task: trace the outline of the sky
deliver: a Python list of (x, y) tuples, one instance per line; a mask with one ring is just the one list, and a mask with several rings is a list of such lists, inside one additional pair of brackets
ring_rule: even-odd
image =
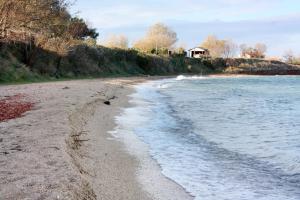
[(112, 0), (77, 0), (75, 4), (71, 7), (71, 12), (78, 15), (88, 21), (90, 25), (96, 28), (100, 34), (99, 41), (102, 41), (110, 35), (115, 34), (122, 34), (127, 36), (131, 44), (145, 35), (148, 27), (156, 23), (160, 22), (170, 26), (173, 30), (177, 32), (179, 40), (177, 45), (183, 45), (187, 48), (191, 48), (200, 45), (207, 35), (214, 35), (221, 39), (231, 39), (238, 44), (244, 44), (253, 45), (256, 43), (265, 43), (268, 47), (267, 55), (272, 56), (282, 56), (286, 51), (291, 50), (296, 54), (300, 56), (300, 0), (171, 0)]

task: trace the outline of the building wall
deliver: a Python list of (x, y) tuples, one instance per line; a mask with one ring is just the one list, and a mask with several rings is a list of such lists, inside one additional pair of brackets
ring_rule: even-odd
[[(193, 58), (191, 57), (198, 58), (205, 57), (209, 56), (209, 52), (201, 48), (195, 48), (188, 51), (188, 57)], [(193, 56), (193, 52), (197, 52), (197, 51), (199, 52), (203, 52), (203, 54), (197, 54)]]

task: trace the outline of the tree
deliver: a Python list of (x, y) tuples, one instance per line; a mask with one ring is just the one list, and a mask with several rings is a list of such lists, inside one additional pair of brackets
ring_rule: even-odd
[(0, 0), (0, 32), (1, 40), (25, 40), (32, 37), (36, 36), (37, 34), (50, 35), (55, 35), (62, 27), (65, 28), (65, 22), (71, 17), (67, 11), (68, 5), (65, 0), (21, 0)]
[[(23, 61), (26, 65), (31, 66), (40, 48), (57, 53), (60, 58), (67, 55), (70, 50), (72, 45), (76, 45), (76, 41), (72, 41), (73, 39), (78, 40), (82, 40), (88, 37), (92, 38), (96, 38), (98, 34), (95, 29), (91, 29), (84, 20), (77, 18), (72, 18), (69, 12), (68, 13), (69, 4), (67, 0), (0, 0), (0, 41), (3, 45), (11, 41), (20, 43)], [(5, 45), (0, 46), (5, 48)], [(60, 64), (60, 59), (58, 65)]]
[(233, 57), (236, 53), (237, 49), (237, 45), (231, 40), (219, 40), (216, 36), (210, 35), (204, 40), (204, 42), (200, 45), (203, 47), (209, 50), (212, 57), (222, 57), (226, 58)]
[(283, 56), (285, 62), (291, 64), (299, 65), (300, 63), (300, 55), (299, 57), (295, 56), (292, 50), (289, 50), (285, 52)]
[(245, 57), (245, 56), (247, 52), (249, 47), (245, 44), (241, 44), (240, 47), (240, 53), (241, 57)]
[(295, 58), (294, 54), (292, 50), (289, 50), (285, 52), (283, 56), (285, 62), (288, 63), (293, 63), (295, 59)]
[(167, 49), (169, 48), (177, 42), (177, 34), (172, 29), (165, 25), (161, 23), (156, 23), (158, 24), (153, 25), (148, 31), (146, 38), (148, 38), (148, 40), (152, 42), (153, 45), (155, 45), (156, 55), (158, 52), (158, 50), (163, 48)]
[(64, 0), (0, 0), (0, 41), (6, 43), (11, 41), (24, 43), (22, 46), (23, 50), (23, 57), (24, 63), (30, 66), (37, 52), (37, 47), (43, 47), (40, 45), (45, 44), (45, 38), (52, 38), (65, 36), (64, 35), (70, 15), (67, 10), (69, 4)]
[(88, 46), (92, 47), (96, 47), (97, 45), (97, 40), (93, 38), (88, 38), (84, 40), (84, 43)]
[(139, 40), (134, 43), (134, 48), (138, 50), (143, 52), (147, 52), (149, 53), (155, 48), (151, 41), (150, 41), (145, 38), (143, 38)]
[(250, 47), (245, 44), (241, 45), (240, 47), (241, 55), (242, 57), (251, 58), (265, 58), (265, 54), (267, 49), (267, 47), (266, 45), (261, 43), (258, 43), (254, 46), (256, 47)]
[(150, 52), (153, 50), (157, 54), (166, 50), (170, 49), (177, 41), (177, 35), (175, 31), (174, 31), (169, 27), (161, 23), (157, 23), (150, 27), (145, 37), (134, 44), (134, 47), (138, 49), (143, 51)]
[(41, 35), (49, 37), (70, 37), (74, 39), (82, 39), (89, 37), (96, 39), (99, 36), (95, 29), (89, 28), (87, 24), (83, 19), (71, 16), (68, 11), (69, 3), (65, 0), (0, 0), (0, 40), (4, 41), (14, 40), (14, 41), (18, 40), (23, 41), (30, 40), (31, 37), (37, 37)]
[(124, 49), (128, 49), (128, 38), (126, 36), (122, 35), (112, 35), (104, 42), (104, 46), (111, 48), (117, 48)]
[(209, 35), (204, 41), (201, 45), (203, 47), (209, 50), (212, 57), (222, 57), (224, 50), (225, 42), (222, 40), (218, 40), (217, 36)]
[(262, 58), (266, 57), (265, 56), (265, 54), (267, 50), (267, 46), (265, 44), (261, 43), (257, 43), (255, 46), (255, 50), (256, 50), (258, 55), (257, 56), (257, 57)]
[(93, 29), (89, 28), (86, 22), (81, 18), (73, 17), (75, 18), (71, 18), (70, 21), (68, 28), (68, 31), (67, 31), (70, 36), (71, 37), (75, 39), (83, 39), (89, 37), (95, 39), (99, 36), (95, 29)]
[(236, 56), (237, 51), (238, 49), (238, 45), (236, 44), (231, 40), (225, 40), (223, 52), (223, 56), (224, 58), (228, 58)]
[(67, 56), (73, 49), (72, 50), (73, 46), (74, 48), (73, 41), (69, 40), (67, 40), (64, 38), (57, 37), (55, 38), (46, 39), (46, 43), (44, 45), (45, 48), (56, 53), (57, 55), (56, 66), (56, 70), (54, 74), (58, 79), (60, 75), (60, 68), (61, 62), (63, 57)]

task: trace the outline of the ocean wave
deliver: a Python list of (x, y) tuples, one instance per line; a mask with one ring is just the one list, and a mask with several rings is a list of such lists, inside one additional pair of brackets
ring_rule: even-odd
[(159, 89), (166, 89), (170, 87), (170, 84), (166, 83), (162, 83), (164, 84), (160, 84), (156, 87)]
[(179, 76), (178, 75), (176, 79), (177, 81), (186, 80), (190, 80), (201, 79), (205, 79), (208, 77), (200, 76), (188, 76), (180, 75)]
[[(218, 77), (188, 76), (181, 75), (175, 79), (171, 79), (148, 82), (136, 87), (136, 91), (131, 102), (136, 106), (126, 109), (125, 115), (117, 120), (120, 127), (118, 131), (121, 136), (128, 129), (149, 147), (148, 151), (161, 168), (162, 172), (165, 176), (179, 184), (197, 200), (231, 199), (260, 200), (276, 200), (280, 199), (293, 200), (300, 200), (300, 159), (297, 153), (299, 149), (299, 134), (297, 134), (297, 120), (298, 112), (286, 110), (287, 102), (291, 102), (294, 107), (298, 108), (299, 104), (296, 103), (299, 98), (296, 87), (290, 87), (290, 85), (297, 85), (298, 79), (287, 81), (285, 77), (249, 77), (237, 80), (236, 77)], [(283, 90), (288, 97), (283, 99)], [(207, 79), (199, 84), (199, 79)], [(275, 87), (271, 93), (265, 92)], [(271, 103), (273, 107), (264, 106)], [(276, 106), (276, 111), (272, 108)], [(291, 127), (291, 123), (296, 125)]]

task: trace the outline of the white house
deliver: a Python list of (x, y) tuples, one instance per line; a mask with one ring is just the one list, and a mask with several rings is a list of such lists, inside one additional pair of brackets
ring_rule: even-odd
[(210, 57), (210, 55), (209, 50), (201, 47), (196, 47), (188, 50), (188, 54), (187, 56), (191, 58), (206, 58)]

